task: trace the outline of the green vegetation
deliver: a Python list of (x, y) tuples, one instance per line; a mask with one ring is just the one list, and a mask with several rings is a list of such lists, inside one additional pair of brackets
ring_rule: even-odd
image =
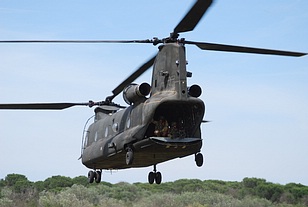
[(294, 206), (298, 207), (303, 206), (308, 206), (308, 187), (300, 184), (291, 183), (286, 185), (275, 184), (268, 182), (264, 179), (252, 178), (244, 178), (242, 182), (229, 182), (214, 180), (181, 179), (174, 182), (167, 182), (159, 185), (143, 183), (137, 183), (131, 184), (123, 182), (115, 184), (104, 182), (97, 184), (87, 184), (87, 178), (83, 176), (72, 178), (61, 176), (54, 176), (43, 181), (33, 182), (29, 181), (26, 176), (18, 174), (9, 174), (5, 178), (0, 180), (0, 206), (11, 207), (9, 206), (32, 207), (38, 206), (47, 207), (64, 207), (68, 206), (81, 207), (101, 206), (116, 207), (126, 206), (139, 207), (156, 207), (160, 206), (177, 207), (210, 207), (215, 206), (254, 207), (269, 206), (289, 207)]

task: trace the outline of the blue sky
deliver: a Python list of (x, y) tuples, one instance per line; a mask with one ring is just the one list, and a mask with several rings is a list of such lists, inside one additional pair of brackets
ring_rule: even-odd
[[(192, 45), (186, 47), (189, 71), (193, 72), (193, 77), (189, 79), (189, 84), (199, 84), (203, 90), (202, 99), (207, 103), (207, 113), (205, 119), (213, 121), (201, 127), (204, 141), (202, 152), (205, 158), (205, 165), (200, 168), (196, 167), (193, 156), (174, 160), (158, 165), (158, 169), (163, 175), (163, 182), (184, 178), (232, 180), (240, 181), (245, 177), (265, 178), (269, 181), (282, 184), (292, 182), (308, 185), (308, 108), (308, 57), (304, 56), (300, 58), (203, 51)], [(124, 79), (139, 66), (157, 52), (157, 48), (151, 45), (129, 44), (87, 44), (83, 45), (69, 44), (0, 44), (0, 102), (5, 103), (18, 102), (85, 102), (89, 100), (103, 100)], [(166, 38), (193, 3), (193, 0), (177, 1), (93, 1), (70, 0), (64, 1), (20, 1), (2, 0), (0, 4), (0, 40), (25, 39), (144, 39), (155, 37)], [(61, 175), (73, 177), (87, 174), (88, 170), (79, 162), (81, 140), (84, 124), (89, 117), (93, 115), (93, 109), (78, 107), (60, 111), (0, 111), (0, 179), (11, 173), (25, 174), (32, 181), (43, 180), (53, 175)], [(184, 33), (180, 36), (190, 40), (268, 48), (304, 52), (308, 52), (308, 2), (303, 0), (268, 1), (262, 0), (245, 0), (228, 1), (216, 0), (210, 9), (193, 32)], [(109, 182), (147, 182), (147, 175), (153, 168), (146, 168), (103, 172), (103, 180)], [(150, 82), (151, 70), (142, 75), (136, 82)], [(118, 103), (125, 104), (120, 96), (115, 99)]]

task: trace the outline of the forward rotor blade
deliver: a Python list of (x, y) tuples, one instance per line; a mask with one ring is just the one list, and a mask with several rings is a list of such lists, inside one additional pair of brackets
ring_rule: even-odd
[(290, 51), (286, 51), (267, 49), (258, 48), (239, 46), (230, 45), (220, 44), (211, 43), (199, 42), (189, 41), (185, 41), (186, 44), (194, 44), (203, 50), (211, 50), (216, 51), (233, 52), (248, 53), (261, 54), (272, 55), (291, 56), (298, 57), (302, 56), (307, 55), (307, 53), (295, 52)]
[(197, 0), (196, 2), (184, 17), (178, 24), (174, 29), (173, 34), (176, 35), (181, 32), (183, 32), (192, 31), (196, 26), (199, 22), (205, 13), (212, 3), (212, 0)]
[(113, 95), (112, 97), (108, 97), (112, 99), (110, 101), (116, 96), (120, 93), (121, 93), (124, 88), (131, 83), (136, 79), (148, 69), (153, 65), (156, 57), (156, 55), (149, 60), (141, 66), (132, 74), (120, 84), (112, 91)]
[(86, 43), (84, 44), (91, 43), (152, 43), (151, 40), (147, 40), (149, 39), (145, 40), (0, 40), (0, 43)]
[(89, 103), (22, 103), (20, 104), (0, 104), (0, 109), (4, 109), (21, 110), (61, 110), (75, 106), (79, 105), (80, 106), (89, 106)]

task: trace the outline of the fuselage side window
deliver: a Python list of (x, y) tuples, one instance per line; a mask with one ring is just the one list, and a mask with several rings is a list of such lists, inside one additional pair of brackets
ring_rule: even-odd
[(112, 130), (115, 132), (118, 132), (119, 128), (119, 124), (118, 123), (114, 123), (112, 126)]
[(131, 122), (130, 117), (128, 117), (126, 123), (126, 128), (128, 129), (130, 126)]
[(105, 137), (108, 137), (108, 127), (106, 127), (105, 130)]

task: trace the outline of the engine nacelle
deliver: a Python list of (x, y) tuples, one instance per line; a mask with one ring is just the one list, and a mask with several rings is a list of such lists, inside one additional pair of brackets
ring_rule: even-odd
[(187, 88), (189, 89), (187, 90), (189, 95), (193, 97), (197, 97), (196, 98), (200, 96), (202, 92), (202, 90), (200, 86), (198, 85), (193, 85)]
[(150, 92), (151, 88), (149, 84), (147, 83), (143, 83), (139, 85), (137, 84), (131, 84), (126, 87), (123, 91), (123, 98), (126, 103), (130, 105), (135, 103), (144, 99), (144, 97), (148, 95)]

